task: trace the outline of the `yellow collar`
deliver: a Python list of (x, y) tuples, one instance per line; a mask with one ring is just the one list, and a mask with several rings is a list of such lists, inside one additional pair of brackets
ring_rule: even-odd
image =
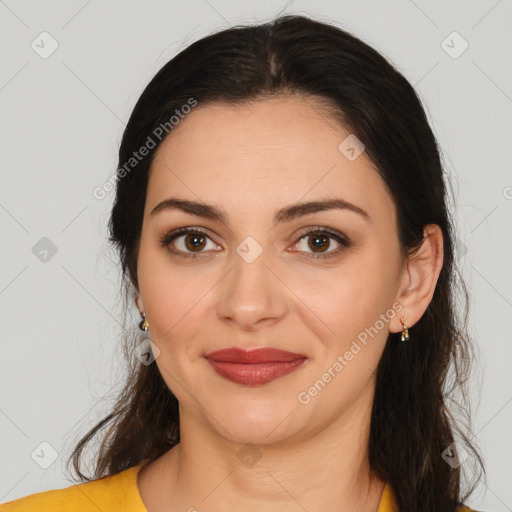
[(396, 502), (395, 496), (391, 486), (387, 481), (382, 493), (377, 512), (398, 512), (398, 508)]

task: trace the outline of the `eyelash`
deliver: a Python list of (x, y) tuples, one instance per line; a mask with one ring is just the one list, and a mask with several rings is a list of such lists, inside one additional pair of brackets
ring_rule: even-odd
[[(334, 257), (343, 251), (351, 245), (351, 242), (346, 238), (340, 234), (328, 228), (319, 226), (305, 231), (300, 234), (294, 245), (298, 243), (304, 238), (315, 235), (326, 235), (340, 244), (338, 248), (325, 254), (321, 253), (309, 253), (309, 258), (313, 259)], [(164, 235), (160, 240), (160, 246), (168, 248), (170, 252), (181, 257), (190, 258), (197, 258), (202, 253), (187, 253), (168, 247), (175, 239), (187, 234), (193, 234), (208, 237), (211, 241), (211, 238), (203, 231), (193, 228), (182, 228)]]

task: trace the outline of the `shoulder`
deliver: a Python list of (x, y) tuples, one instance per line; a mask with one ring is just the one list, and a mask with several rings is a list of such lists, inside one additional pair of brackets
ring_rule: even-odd
[[(398, 506), (397, 504), (395, 491), (389, 483), (390, 482), (386, 482), (383, 491), (380, 502), (379, 507), (377, 512), (399, 512)], [(464, 505), (458, 505), (455, 512), (485, 512), (483, 511), (478, 511), (470, 508)]]
[(66, 488), (37, 493), (9, 502), (0, 505), (0, 512), (96, 512), (100, 511), (105, 512), (123, 510), (137, 512), (146, 512), (138, 493), (136, 476), (141, 466), (135, 466), (116, 474), (104, 477), (88, 482), (72, 485)]

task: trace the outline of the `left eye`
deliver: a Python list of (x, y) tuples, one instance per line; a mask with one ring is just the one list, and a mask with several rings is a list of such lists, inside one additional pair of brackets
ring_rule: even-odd
[[(315, 258), (326, 258), (337, 254), (349, 246), (348, 240), (336, 233), (329, 230), (321, 229), (316, 230), (311, 230), (301, 235), (298, 242), (293, 247), (300, 247), (300, 245), (309, 249), (312, 249), (313, 253), (310, 257)], [(328, 251), (322, 250), (330, 247), (332, 239), (339, 245), (334, 250)]]
[[(293, 252), (309, 252), (305, 249), (312, 249), (313, 253), (309, 253), (308, 257), (315, 258), (325, 258), (334, 256), (346, 248), (350, 246), (350, 242), (342, 235), (324, 228), (319, 228), (304, 232), (294, 244), (294, 248)], [(220, 249), (205, 232), (198, 229), (184, 228), (177, 231), (164, 235), (160, 241), (161, 247), (168, 247), (172, 254), (179, 256), (194, 258), (206, 251), (202, 249), (208, 249), (207, 242), (209, 240), (213, 246), (212, 250), (217, 251)], [(330, 249), (332, 241), (338, 244), (338, 247), (329, 251), (323, 249)]]

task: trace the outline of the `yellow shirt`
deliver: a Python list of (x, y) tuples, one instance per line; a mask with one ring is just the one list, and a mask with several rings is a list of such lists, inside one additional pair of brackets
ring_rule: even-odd
[[(0, 505), (0, 512), (99, 512), (148, 512), (139, 493), (137, 485), (137, 476), (138, 472), (145, 462), (114, 475), (108, 476), (88, 482), (73, 485), (63, 489), (53, 490), (37, 493)], [(398, 512), (393, 491), (390, 485), (386, 483), (381, 498), (377, 512)], [(466, 507), (459, 507), (458, 512), (476, 512)]]

